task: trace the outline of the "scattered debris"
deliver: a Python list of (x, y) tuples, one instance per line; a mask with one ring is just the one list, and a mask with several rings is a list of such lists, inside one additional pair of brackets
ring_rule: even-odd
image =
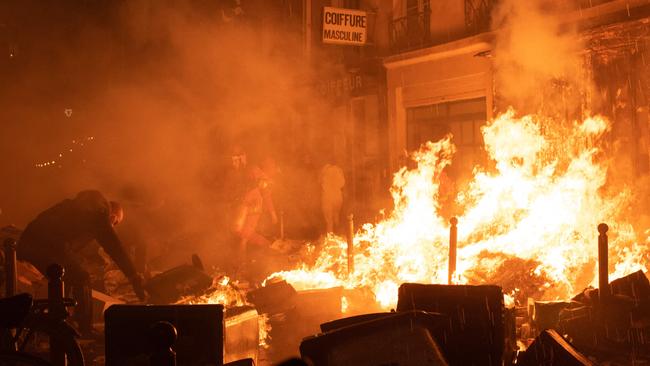
[(591, 366), (595, 364), (578, 351), (554, 330), (545, 330), (539, 335), (523, 354), (523, 356), (518, 357), (517, 364), (523, 366), (537, 366), (541, 365), (550, 366)]
[(200, 260), (197, 255), (193, 255), (193, 265), (184, 264), (168, 270), (153, 277), (145, 284), (145, 288), (150, 296), (150, 302), (158, 304), (165, 304), (174, 303), (184, 296), (202, 294), (212, 286), (213, 278), (205, 273)]

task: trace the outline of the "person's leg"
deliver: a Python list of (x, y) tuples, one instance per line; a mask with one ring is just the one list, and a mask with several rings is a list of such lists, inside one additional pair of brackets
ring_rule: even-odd
[(340, 230), (340, 221), (342, 202), (342, 197), (338, 197), (332, 201), (332, 213), (331, 211), (332, 219), (332, 230)]
[(334, 225), (332, 211), (332, 206), (330, 201), (327, 197), (323, 197), (322, 200), (321, 204), (323, 216), (325, 223), (325, 232), (330, 234), (333, 230)]
[(239, 250), (238, 257), (239, 267), (239, 271), (246, 271), (250, 259), (248, 255), (248, 245), (253, 241), (259, 240), (257, 232), (256, 234), (256, 229), (259, 221), (260, 215), (256, 214), (247, 215), (242, 226), (241, 232), (239, 234), (241, 239), (239, 243)]
[(90, 275), (75, 262), (68, 261), (63, 264), (65, 272), (63, 279), (66, 287), (70, 289), (69, 295), (77, 301), (77, 305), (74, 309), (73, 318), (78, 324), (80, 333), (88, 335), (93, 333), (93, 310), (92, 291)]
[(91, 279), (89, 273), (84, 270), (78, 263), (71, 259), (73, 255), (62, 250), (54, 253), (51, 248), (61, 248), (64, 246), (57, 242), (51, 242), (44, 238), (39, 238), (39, 240), (24, 240), (19, 244), (21, 246), (18, 252), (19, 259), (27, 261), (33, 265), (45, 276), (49, 266), (53, 264), (58, 264), (64, 266), (64, 275), (63, 280), (66, 288), (66, 292), (65, 296), (71, 296), (77, 300), (78, 304), (75, 308), (73, 316), (77, 321), (80, 327), (82, 333), (91, 331), (93, 319), (92, 296)]

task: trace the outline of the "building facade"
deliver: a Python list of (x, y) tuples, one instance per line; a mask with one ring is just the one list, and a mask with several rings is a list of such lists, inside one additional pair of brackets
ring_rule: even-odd
[[(358, 222), (367, 222), (385, 205), (390, 179), (388, 161), (386, 117), (386, 88), (385, 73), (382, 63), (383, 57), (388, 54), (390, 13), (386, 11), (392, 2), (383, 0), (309, 0), (307, 12), (307, 41), (306, 48), (314, 73), (314, 87), (326, 105), (327, 111), (313, 110), (308, 113), (313, 120), (326, 125), (317, 135), (321, 140), (319, 144), (325, 156), (334, 161), (344, 169), (346, 180), (344, 214), (353, 214)], [(325, 7), (360, 10), (367, 15), (366, 42), (362, 45), (342, 45), (323, 42), (323, 11)], [(320, 118), (323, 113), (328, 114), (325, 122)]]
[[(474, 166), (486, 161), (480, 127), (508, 107), (509, 103), (501, 97), (502, 89), (498, 82), (495, 61), (495, 43), (502, 29), (493, 24), (492, 17), (500, 2), (493, 0), (309, 0), (304, 3), (305, 51), (315, 71), (314, 85), (329, 108), (326, 134), (313, 133), (329, 141), (321, 141), (326, 150), (334, 151), (345, 168), (348, 185), (347, 212), (356, 214), (362, 221), (371, 220), (374, 211), (391, 206), (388, 193), (393, 173), (408, 163), (408, 155), (426, 141), (435, 141), (451, 133), (457, 150), (451, 171), (455, 180), (462, 181), (470, 177)], [(588, 77), (594, 80), (595, 89), (577, 91), (582, 99), (579, 106), (558, 106), (554, 111), (565, 117), (577, 117), (574, 111), (605, 114), (613, 122), (610, 151), (620, 166), (624, 166), (624, 179), (647, 175), (650, 134), (648, 126), (648, 97), (650, 89), (648, 82), (648, 27), (650, 7), (647, 1), (599, 0), (580, 0), (554, 16), (560, 27), (574, 28), (578, 36), (576, 53)], [(323, 7), (364, 10), (369, 18), (367, 44), (359, 46), (325, 44), (322, 40)], [(563, 93), (561, 80), (556, 80), (557, 88), (550, 91)], [(323, 111), (311, 111), (312, 116)]]
[[(497, 2), (489, 0), (459, 0), (453, 1), (405, 0), (393, 2), (391, 10), (389, 54), (382, 59), (386, 72), (387, 145), (389, 170), (394, 171), (405, 165), (406, 153), (415, 150), (423, 141), (439, 139), (449, 133), (453, 134), (453, 142), (459, 148), (454, 160), (456, 179), (462, 179), (471, 174), (472, 167), (485, 159), (480, 128), (485, 122), (509, 106), (499, 98), (501, 90), (495, 79), (494, 51), (496, 38), (501, 29), (491, 30), (491, 18)], [(625, 168), (620, 171), (630, 179), (648, 173), (648, 91), (647, 74), (649, 5), (647, 1), (601, 1), (578, 1), (568, 11), (559, 15), (560, 27), (576, 27), (581, 47), (577, 52), (590, 77), (594, 79), (595, 89), (583, 99), (603, 99), (592, 112), (604, 114), (613, 121), (612, 152)]]

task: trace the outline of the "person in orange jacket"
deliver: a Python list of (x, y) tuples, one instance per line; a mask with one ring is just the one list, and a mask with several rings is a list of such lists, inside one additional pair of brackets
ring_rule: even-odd
[(261, 217), (265, 210), (271, 215), (271, 219), (274, 225), (278, 221), (273, 202), (268, 186), (269, 183), (268, 178), (261, 169), (255, 167), (250, 170), (250, 178), (246, 192), (242, 199), (237, 212), (234, 230), (239, 238), (239, 258), (241, 264), (245, 264), (247, 260), (248, 243), (261, 247), (268, 248), (271, 243), (265, 237), (258, 233), (257, 229)]

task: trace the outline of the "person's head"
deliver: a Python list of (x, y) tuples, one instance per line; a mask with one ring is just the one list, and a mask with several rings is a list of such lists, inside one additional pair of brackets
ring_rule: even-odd
[(247, 157), (245, 152), (242, 147), (238, 145), (234, 145), (231, 152), (231, 163), (233, 168), (236, 169), (241, 169), (246, 167), (247, 163)]
[(110, 211), (109, 215), (111, 224), (114, 226), (119, 224), (123, 220), (124, 216), (124, 212), (122, 207), (119, 203), (114, 201), (110, 201), (109, 203), (110, 207)]

